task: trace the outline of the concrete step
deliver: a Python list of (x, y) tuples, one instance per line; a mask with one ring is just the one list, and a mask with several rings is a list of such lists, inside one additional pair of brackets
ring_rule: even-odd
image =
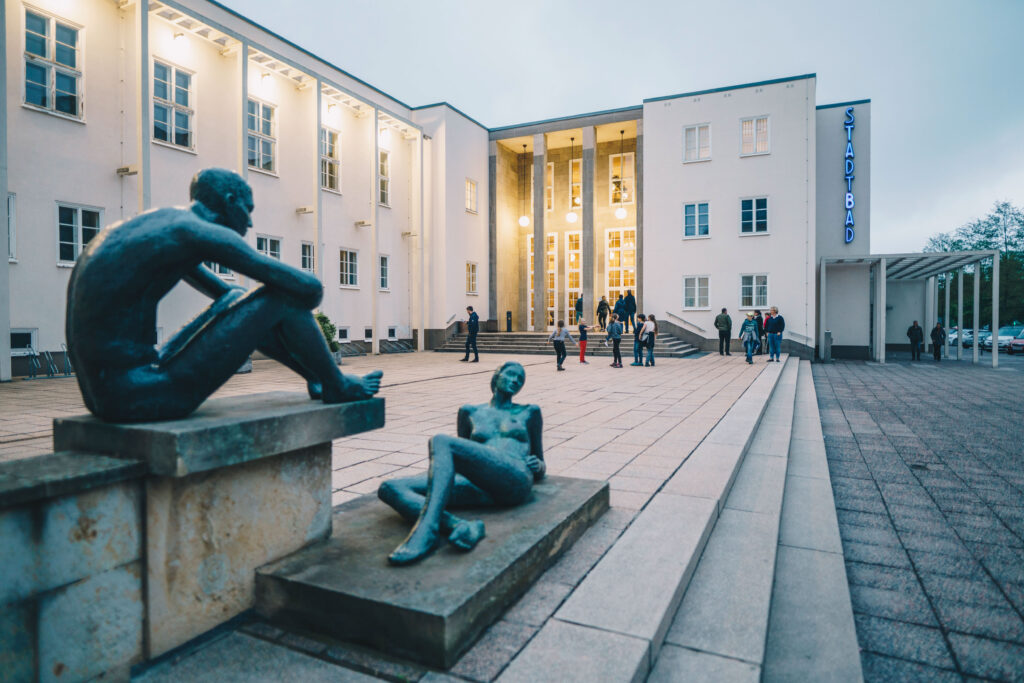
[[(478, 350), (482, 353), (540, 355), (552, 354), (553, 348), (548, 339), (550, 333), (541, 332), (537, 333), (481, 333), (477, 339)], [(680, 358), (698, 353), (699, 349), (668, 334), (664, 334), (659, 337), (655, 350), (656, 357), (669, 357)], [(612, 348), (603, 344), (605, 337), (603, 333), (593, 333), (588, 341), (587, 356), (604, 357), (612, 357)], [(457, 334), (435, 350), (440, 352), (465, 353), (465, 334)], [(624, 359), (632, 359), (632, 337), (623, 339), (621, 349)], [(568, 350), (571, 357), (575, 347), (570, 343)]]
[(649, 679), (658, 681), (738, 679), (757, 681), (764, 656), (790, 437), (792, 428), (799, 361), (793, 357), (784, 364), (778, 383), (758, 424), (728, 495), (721, 498), (725, 503), (666, 636)]
[(797, 386), (793, 431), (785, 487), (766, 651), (763, 669), (763, 681), (821, 680), (838, 681), (862, 681), (862, 670), (827, 460), (810, 363), (801, 360)]
[(641, 681), (648, 675), (706, 543), (722, 511), (732, 483), (781, 376), (784, 364), (769, 364), (640, 513), (540, 631), (502, 673), (498, 681), (583, 681), (602, 680)]

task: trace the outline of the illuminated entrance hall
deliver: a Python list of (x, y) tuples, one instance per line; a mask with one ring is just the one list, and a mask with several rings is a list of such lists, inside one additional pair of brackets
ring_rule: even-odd
[[(511, 311), (512, 331), (541, 331), (553, 328), (558, 320), (575, 323), (575, 303), (582, 296), (584, 317), (593, 323), (597, 303), (604, 295), (612, 306), (619, 296), (631, 291), (641, 302), (642, 260), (640, 256), (641, 239), (642, 159), (638, 149), (642, 147), (641, 107), (607, 113), (491, 131), (491, 157), (495, 174), (492, 189), (495, 212), (495, 284), (492, 306), (501, 321)], [(544, 244), (542, 257), (538, 258), (536, 244)]]

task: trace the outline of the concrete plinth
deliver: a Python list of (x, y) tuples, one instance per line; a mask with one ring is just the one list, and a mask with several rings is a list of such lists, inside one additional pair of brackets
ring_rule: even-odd
[(534, 500), (518, 508), (461, 512), (462, 516), (484, 520), (488, 535), (472, 552), (461, 553), (446, 545), (424, 561), (410, 567), (390, 567), (386, 558), (406, 537), (411, 526), (371, 493), (340, 507), (335, 515), (335, 531), (328, 542), (314, 545), (259, 570), (256, 577), (257, 611), (281, 624), (313, 629), (437, 667), (451, 667), (463, 651), (567, 548), (608, 508), (609, 490), (606, 482), (556, 477), (549, 477), (534, 487)]

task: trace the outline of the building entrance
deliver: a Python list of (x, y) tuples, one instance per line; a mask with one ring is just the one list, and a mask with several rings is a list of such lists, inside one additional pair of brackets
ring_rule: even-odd
[(636, 228), (622, 228), (620, 229), (609, 229), (606, 233), (606, 252), (607, 264), (606, 273), (607, 295), (609, 303), (613, 307), (619, 296), (625, 295), (627, 290), (636, 291)]
[(534, 239), (532, 235), (527, 235), (529, 288), (528, 295), (529, 324), (530, 330), (539, 331), (554, 328), (557, 313), (556, 304), (558, 297), (557, 285), (558, 247), (557, 235), (548, 232), (545, 236), (545, 268), (546, 290), (545, 299), (547, 320), (541, 325), (536, 324), (533, 306), (535, 286), (534, 277), (535, 252), (534, 247)]

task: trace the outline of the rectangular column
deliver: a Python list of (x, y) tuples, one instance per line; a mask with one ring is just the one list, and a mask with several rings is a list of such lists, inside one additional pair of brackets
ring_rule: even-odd
[(935, 279), (934, 276), (926, 279), (924, 285), (925, 310), (924, 315), (924, 324), (925, 346), (926, 351), (930, 351), (930, 335), (935, 323), (935, 314), (936, 310), (935, 299)]
[(504, 313), (498, 311), (497, 284), (497, 144), (494, 140), (489, 145), (488, 172), (488, 259), (489, 266), (488, 273), (488, 310), (487, 319), (497, 321), (498, 331), (504, 331)]
[(543, 133), (533, 135), (534, 154), (533, 161), (533, 187), (532, 196), (533, 200), (534, 252), (534, 294), (532, 303), (534, 312), (534, 330), (543, 330), (547, 329), (546, 320), (546, 253), (544, 235), (545, 208), (543, 199), (546, 162), (546, 140)]
[(643, 118), (636, 120), (637, 131), (635, 145), (635, 167), (634, 172), (635, 178), (634, 182), (636, 238), (636, 295), (638, 311), (643, 311), (644, 275), (643, 191), (644, 168), (643, 159)]
[(886, 288), (887, 277), (886, 273), (887, 269), (885, 258), (880, 258), (878, 269), (879, 275), (879, 326), (879, 363), (884, 364), (886, 361)]
[(136, 49), (139, 56), (138, 69), (138, 91), (136, 104), (138, 157), (137, 182), (137, 214), (150, 209), (151, 197), (150, 156), (151, 149), (150, 136), (152, 132), (152, 110), (150, 101), (149, 38), (149, 18), (148, 3), (136, 3)]
[(819, 265), (819, 307), (818, 330), (818, 349), (817, 353), (819, 360), (825, 360), (824, 355), (825, 341), (827, 302), (827, 266), (826, 262), (823, 258)]
[(992, 361), (992, 367), (997, 369), (999, 360), (998, 338), (999, 324), (999, 286), (1000, 255), (997, 251), (993, 258), (992, 277), (992, 332), (993, 336)]
[(950, 288), (952, 273), (945, 273), (945, 286), (944, 307), (943, 326), (946, 332), (945, 338), (943, 342), (944, 349), (943, 352), (945, 357), (949, 360), (949, 335), (950, 299)]
[(594, 226), (596, 209), (595, 202), (596, 129), (592, 126), (583, 127), (582, 155), (582, 199), (583, 203), (581, 248), (582, 252), (582, 294), (584, 303), (583, 312), (588, 322), (593, 324), (596, 305), (594, 298), (594, 254), (595, 243)]
[(379, 265), (378, 242), (380, 163), (379, 153), (380, 149), (380, 110), (375, 105), (374, 110), (372, 127), (373, 145), (373, 154), (371, 172), (371, 185), (370, 189), (373, 213), (373, 217), (371, 229), (371, 263), (363, 265), (363, 271), (369, 278), (371, 301), (371, 326), (373, 331), (371, 341), (371, 353), (375, 355), (379, 354), (378, 313), (378, 271)]
[(977, 364), (979, 361), (979, 344), (980, 322), (980, 289), (981, 261), (974, 263), (973, 292), (973, 350), (972, 363)]
[[(9, 265), (7, 256), (0, 251), (0, 382), (10, 381), (12, 375), (10, 341), (10, 300)], [(7, 106), (0, 107), (0, 190), (3, 207), (0, 211), (4, 226), (8, 226), (8, 190)], [(0, 92), (7, 93), (7, 69), (0, 69)], [(0, 26), (6, 27), (6, 3), (0, 3)]]
[(957, 337), (956, 351), (957, 351), (956, 357), (958, 361), (962, 359), (962, 353), (963, 347), (962, 343), (963, 331), (963, 286), (964, 268), (962, 265), (957, 272), (957, 311), (958, 315), (957, 322), (957, 328), (958, 332)]

